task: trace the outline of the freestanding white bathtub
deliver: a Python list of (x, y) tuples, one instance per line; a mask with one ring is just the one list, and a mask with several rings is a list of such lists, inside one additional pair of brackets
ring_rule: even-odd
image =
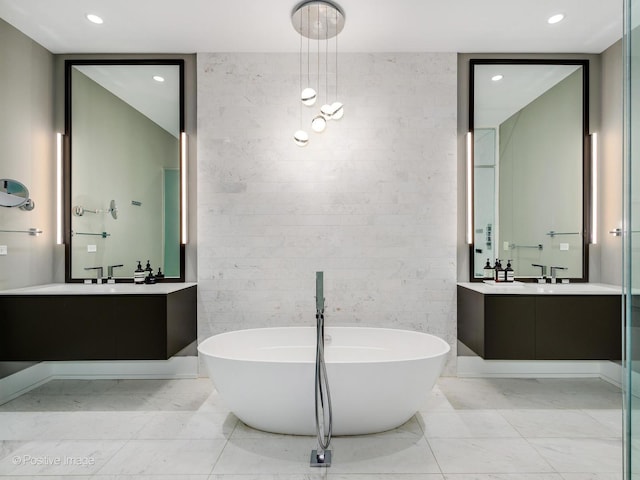
[[(333, 411), (333, 435), (354, 435), (380, 432), (400, 426), (413, 416), (425, 399), (441, 372), (450, 346), (438, 336), (413, 331), (379, 328), (349, 327), (325, 327), (325, 358)], [(277, 433), (301, 435), (315, 435), (314, 399), (315, 327), (276, 327), (235, 331), (209, 337), (198, 346), (198, 350), (205, 360), (209, 374), (219, 394), (233, 413), (246, 424), (257, 429)]]

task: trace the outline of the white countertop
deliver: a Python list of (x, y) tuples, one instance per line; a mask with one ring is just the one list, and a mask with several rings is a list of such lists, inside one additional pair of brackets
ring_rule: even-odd
[(178, 283), (163, 282), (154, 284), (143, 284), (141, 285), (132, 283), (100, 284), (67, 283), (61, 284), (47, 284), (0, 291), (0, 295), (97, 295), (120, 294), (140, 294), (144, 295), (163, 294), (167, 294), (191, 287), (198, 284), (192, 282)]
[(490, 284), (482, 282), (459, 282), (458, 285), (480, 293), (488, 295), (495, 294), (503, 295), (507, 294), (524, 295), (622, 295), (622, 287), (613, 285), (596, 283), (574, 283), (564, 284), (560, 283), (554, 284), (546, 284), (515, 282), (508, 284), (501, 283), (497, 284)]

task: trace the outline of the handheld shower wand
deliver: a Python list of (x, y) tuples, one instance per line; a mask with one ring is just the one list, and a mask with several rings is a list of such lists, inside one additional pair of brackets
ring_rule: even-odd
[[(316, 272), (316, 318), (317, 322), (315, 376), (315, 414), (316, 428), (318, 443), (318, 448), (311, 452), (310, 466), (327, 467), (331, 466), (331, 450), (329, 450), (332, 432), (332, 410), (331, 401), (324, 357), (324, 307), (323, 284), (323, 272)], [(325, 398), (327, 404), (328, 426), (325, 434)]]

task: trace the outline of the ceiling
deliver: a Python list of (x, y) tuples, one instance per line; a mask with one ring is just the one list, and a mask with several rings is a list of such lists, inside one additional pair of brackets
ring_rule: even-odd
[[(73, 67), (153, 121), (172, 135), (178, 139), (180, 133), (179, 94), (179, 67), (175, 65), (77, 65)], [(154, 80), (156, 76), (163, 77), (161, 82)]]
[[(487, 65), (476, 65), (474, 77), (474, 128), (496, 128), (506, 120), (578, 69), (577, 65), (553, 65), (549, 64), (539, 65), (502, 65), (491, 64)], [(499, 74), (504, 78), (493, 82), (492, 77)]]
[[(299, 49), (299, 36), (292, 27), (290, 16), (298, 0), (226, 0), (16, 0), (0, 0), (0, 17), (54, 53), (183, 53), (206, 52), (291, 52)], [(525, 53), (529, 52), (600, 53), (622, 36), (622, 0), (338, 0), (346, 16), (345, 27), (339, 38), (339, 51), (356, 52), (486, 52)], [(563, 23), (547, 25), (547, 17), (559, 12), (567, 15)], [(86, 21), (87, 12), (99, 15), (105, 20), (101, 26)]]

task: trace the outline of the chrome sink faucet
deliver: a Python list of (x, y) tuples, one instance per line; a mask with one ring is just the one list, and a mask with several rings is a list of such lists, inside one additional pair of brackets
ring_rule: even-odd
[(123, 267), (123, 264), (119, 264), (115, 265), (109, 265), (108, 268), (108, 277), (109, 279), (113, 277), (113, 269), (119, 267)]
[(102, 283), (103, 273), (103, 268), (102, 266), (99, 266), (95, 267), (86, 267), (83, 269), (88, 271), (91, 270), (98, 270), (97, 279), (97, 283)]
[(547, 272), (547, 267), (546, 265), (534, 264), (530, 264), (535, 267), (539, 267), (541, 270), (541, 275), (539, 278), (539, 283), (544, 283), (546, 278)]
[(567, 267), (553, 266), (550, 267), (551, 273), (551, 283), (556, 283), (556, 271), (559, 270), (567, 270)]

